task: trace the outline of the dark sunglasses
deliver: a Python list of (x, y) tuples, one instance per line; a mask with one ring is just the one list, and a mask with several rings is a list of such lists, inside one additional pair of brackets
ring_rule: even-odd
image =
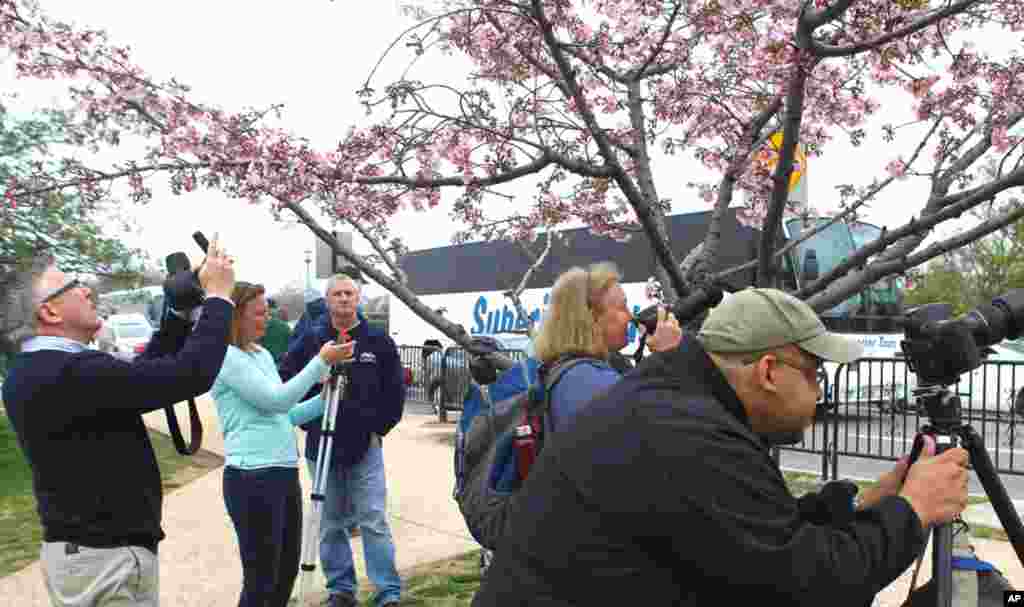
[(44, 297), (41, 301), (40, 305), (47, 303), (76, 288), (77, 288), (83, 285), (77, 278), (71, 280), (63, 286)]

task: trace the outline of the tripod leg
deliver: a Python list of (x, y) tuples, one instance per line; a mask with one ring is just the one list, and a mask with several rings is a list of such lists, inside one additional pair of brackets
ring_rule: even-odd
[(964, 446), (970, 456), (970, 460), (995, 511), (1008, 536), (1020, 562), (1024, 565), (1024, 527), (1006, 491), (984, 446), (983, 440), (971, 426), (965, 426), (962, 430)]
[[(933, 528), (933, 582), (939, 607), (952, 607), (953, 590), (952, 585), (952, 567), (953, 531), (951, 523), (943, 523)], [(956, 446), (954, 437), (937, 433), (934, 437), (936, 444), (935, 453), (938, 455)]]
[(317, 457), (312, 481), (311, 502), (311, 515), (306, 521), (303, 537), (300, 570), (298, 603), (301, 607), (309, 590), (312, 576), (310, 574), (315, 571), (319, 542), (319, 533), (322, 507), (325, 496), (325, 485), (330, 456), (333, 444), (334, 427), (340, 390), (338, 376), (332, 372), (331, 379), (325, 384), (323, 395), (325, 406)]

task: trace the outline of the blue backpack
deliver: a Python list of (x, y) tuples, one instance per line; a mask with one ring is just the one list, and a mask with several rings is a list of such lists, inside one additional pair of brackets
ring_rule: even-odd
[(453, 494), (471, 534), (485, 548), (493, 550), (506, 529), (509, 503), (529, 474), (530, 468), (542, 449), (545, 435), (551, 430), (548, 412), (550, 391), (566, 371), (581, 362), (597, 362), (594, 358), (573, 356), (560, 359), (549, 368), (542, 367), (536, 359), (530, 358), (506, 370), (490, 385), (471, 384), (464, 401), (463, 411), (456, 430), (454, 461), (455, 487)]

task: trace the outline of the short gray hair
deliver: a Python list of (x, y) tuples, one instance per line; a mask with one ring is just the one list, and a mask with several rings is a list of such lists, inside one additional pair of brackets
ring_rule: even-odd
[(5, 350), (18, 351), (26, 340), (36, 335), (38, 322), (39, 290), (39, 283), (43, 274), (55, 261), (48, 255), (39, 255), (12, 266), (6, 271), (0, 271), (0, 327), (0, 342)]
[(325, 287), (325, 296), (335, 284), (344, 280), (352, 282), (360, 293), (361, 294), (362, 285), (360, 281), (347, 273), (340, 272), (331, 276), (327, 281)]

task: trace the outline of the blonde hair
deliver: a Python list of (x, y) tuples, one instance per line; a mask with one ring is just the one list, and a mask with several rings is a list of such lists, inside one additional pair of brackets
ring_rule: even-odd
[(250, 302), (266, 292), (262, 285), (239, 281), (235, 285), (231, 295), (231, 299), (235, 305), (232, 316), (231, 328), (229, 338), (229, 344), (233, 345), (241, 349), (245, 349), (252, 341), (243, 342), (243, 337), (241, 331), (241, 317)]
[(602, 358), (609, 356), (608, 347), (603, 333), (596, 321), (596, 316), (603, 312), (603, 297), (608, 290), (621, 282), (621, 276), (616, 266), (609, 261), (590, 265), (588, 269), (574, 267), (560, 275), (552, 289), (550, 303), (534, 343), (536, 355), (542, 363), (551, 363), (566, 354), (573, 353)]

